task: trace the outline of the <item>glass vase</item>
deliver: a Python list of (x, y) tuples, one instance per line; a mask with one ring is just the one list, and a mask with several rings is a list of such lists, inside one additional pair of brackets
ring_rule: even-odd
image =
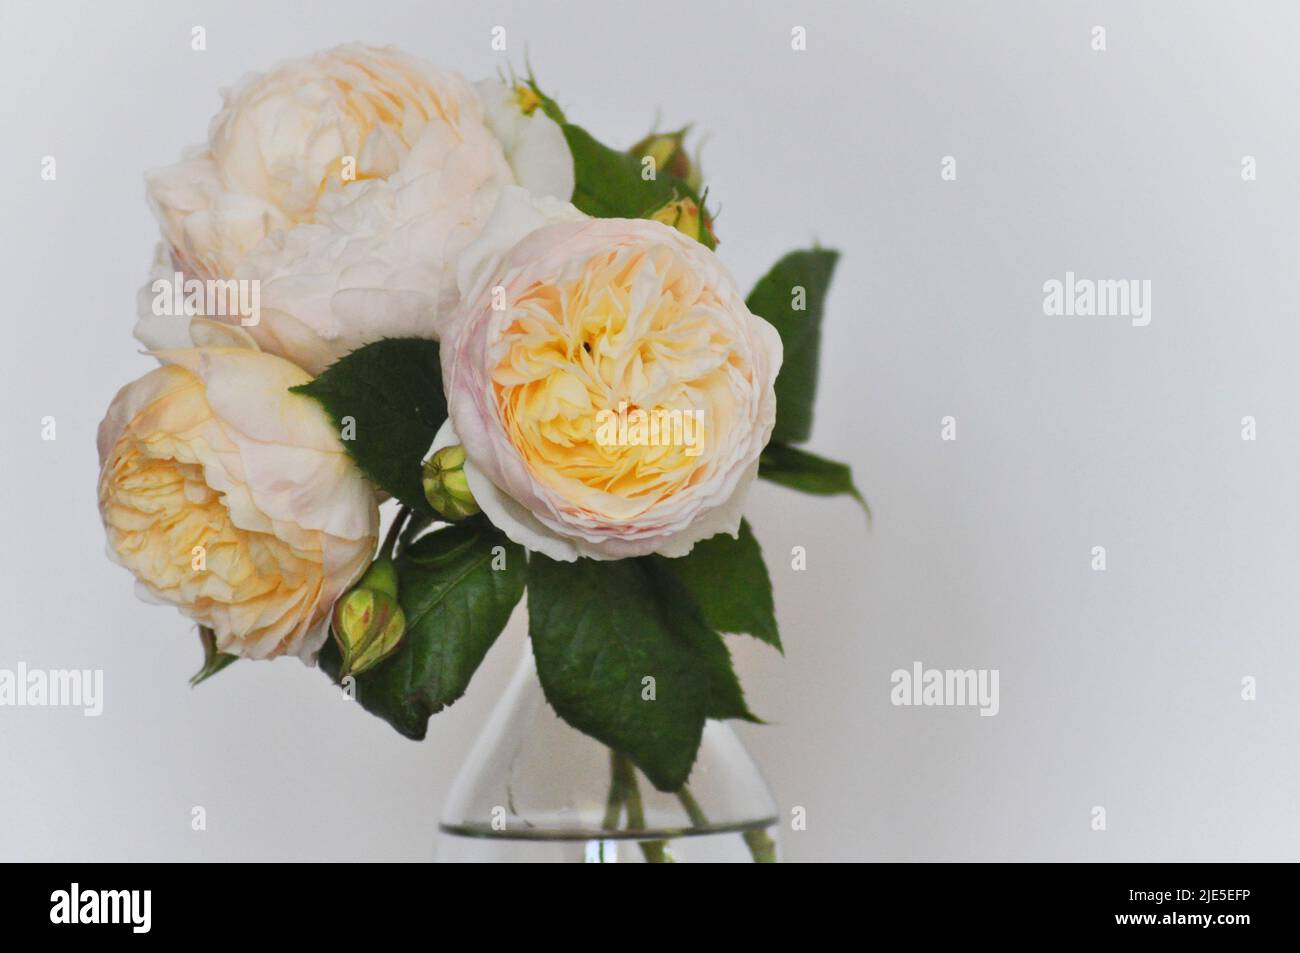
[(777, 858), (775, 802), (757, 767), (731, 728), (723, 722), (707, 721), (692, 774), (681, 790), (667, 794), (655, 788), (630, 760), (564, 723), (545, 702), (529, 642), (517, 669), (453, 784), (442, 818), (435, 855), (442, 862), (774, 862)]

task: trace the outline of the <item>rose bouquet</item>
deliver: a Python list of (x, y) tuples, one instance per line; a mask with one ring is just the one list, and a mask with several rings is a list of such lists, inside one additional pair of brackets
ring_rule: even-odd
[[(160, 365), (117, 393), (99, 430), (99, 502), (112, 556), (135, 574), (141, 596), (175, 606), (197, 624), (206, 656), (196, 684), (236, 660), (295, 655), (323, 671), (406, 737), (423, 738), (429, 717), (457, 700), (526, 591), (535, 667), (547, 700), (564, 721), (634, 763), (659, 790), (678, 791), (689, 778), (706, 719), (752, 719), (721, 633), (746, 634), (780, 648), (768, 572), (741, 509), (756, 476), (808, 493), (859, 497), (846, 467), (797, 448), (810, 434), (822, 309), (837, 253), (818, 248), (789, 253), (744, 298), (716, 251), (715, 225), (683, 132), (652, 134), (626, 151), (607, 147), (568, 118), (532, 77), (476, 83), (393, 50), (348, 45), (250, 77), (228, 92), (202, 147), (147, 178), (148, 199), (163, 231), (150, 283), (141, 293), (136, 335)], [(381, 542), (381, 506), (394, 511)]]

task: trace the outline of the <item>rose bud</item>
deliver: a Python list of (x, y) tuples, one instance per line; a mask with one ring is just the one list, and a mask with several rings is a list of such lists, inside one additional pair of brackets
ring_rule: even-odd
[(357, 583), (356, 588), (363, 588), (385, 593), (395, 598), (398, 594), (398, 582), (395, 564), (391, 559), (384, 558), (375, 561)]
[[(397, 648), (405, 632), (405, 618), (394, 593), (377, 588), (357, 587), (339, 600), (334, 610), (332, 631), (342, 657), (340, 677), (350, 674), (360, 674), (378, 664)], [(391, 572), (392, 562), (384, 561), (374, 566), (387, 565)], [(395, 572), (390, 581), (395, 586)]]
[(629, 154), (639, 158), (648, 156), (654, 159), (656, 170), (662, 170), (684, 181), (692, 189), (698, 192), (702, 183), (701, 175), (697, 166), (692, 163), (684, 146), (684, 140), (688, 130), (684, 129), (674, 133), (652, 134), (646, 137), (628, 150)]
[(698, 241), (702, 239), (702, 227), (703, 219), (698, 204), (687, 197), (669, 202), (649, 216), (651, 220), (661, 222)]
[(466, 457), (464, 449), (461, 445), (445, 446), (434, 453), (423, 467), (423, 485), (426, 497), (432, 507), (448, 520), (455, 521), (474, 515), (480, 511), (469, 485), (463, 469)]

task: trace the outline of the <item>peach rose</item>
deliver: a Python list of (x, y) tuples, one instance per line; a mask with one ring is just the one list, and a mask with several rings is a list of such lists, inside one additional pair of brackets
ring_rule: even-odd
[(261, 660), (288, 653), (311, 661), (327, 637), (331, 605), (367, 567), (376, 545), (378, 513), (374, 492), (348, 458), (328, 417), (315, 401), (287, 390), (310, 378), (284, 359), (245, 348), (218, 346), (157, 353), (163, 365), (120, 390), (99, 427), (99, 503), (112, 558), (135, 573), (141, 597), (175, 606), (194, 621), (213, 630), (220, 651)]
[(720, 532), (737, 534), (744, 498), (775, 421), (775, 380), (783, 357), (779, 336), (770, 324), (749, 312), (732, 278), (712, 251), (653, 220), (586, 219), (569, 206), (532, 200), (520, 189), (507, 190), (480, 238), (466, 250), (459, 265), (463, 301), (443, 327), (442, 367), (451, 418), (435, 446), (460, 441), (467, 452), (465, 471), (477, 503), (511, 539), (555, 559), (618, 558), (648, 554), (685, 555), (696, 542)]

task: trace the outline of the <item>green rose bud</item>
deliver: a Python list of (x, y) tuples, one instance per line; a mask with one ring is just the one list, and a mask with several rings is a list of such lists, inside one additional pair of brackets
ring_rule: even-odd
[(447, 520), (454, 521), (474, 515), (480, 511), (471, 491), (463, 469), (465, 458), (464, 448), (458, 444), (440, 449), (424, 464), (422, 479), (425, 495), (431, 506)]
[(649, 216), (652, 220), (661, 222), (674, 228), (691, 238), (698, 241), (702, 239), (704, 220), (699, 206), (688, 197), (669, 202)]
[(396, 568), (393, 561), (387, 558), (376, 560), (358, 582), (354, 588), (363, 588), (386, 593), (396, 599), (398, 592), (398, 582)]
[(358, 587), (348, 593), (336, 603), (332, 621), (332, 632), (342, 657), (340, 677), (359, 674), (373, 667), (393, 652), (399, 646), (405, 631), (405, 616), (394, 594), (383, 590)]
[(688, 129), (683, 129), (675, 133), (653, 134), (646, 137), (628, 150), (630, 154), (638, 158), (649, 156), (654, 159), (656, 169), (664, 171), (684, 181), (693, 190), (698, 193), (701, 186), (701, 177), (698, 167), (692, 163), (683, 143)]

